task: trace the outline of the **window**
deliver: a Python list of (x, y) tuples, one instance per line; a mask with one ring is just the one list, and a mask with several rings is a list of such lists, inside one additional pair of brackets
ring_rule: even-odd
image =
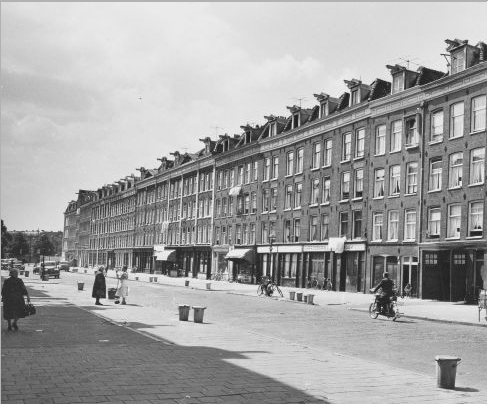
[(295, 114), (293, 117), (293, 128), (295, 128), (299, 127), (300, 123), (299, 114)]
[(291, 221), (289, 220), (285, 220), (284, 227), (284, 242), (286, 243), (291, 241)]
[(329, 177), (327, 177), (323, 179), (322, 201), (322, 203), (329, 203), (330, 201), (330, 186), (331, 186)]
[(243, 229), (243, 241), (242, 239), (243, 244), (249, 244), (249, 235), (247, 223), (242, 225)]
[(416, 162), (411, 162), (406, 164), (406, 194), (416, 194), (417, 192), (417, 181), (418, 163)]
[(295, 242), (299, 242), (300, 238), (301, 229), (300, 224), (300, 219), (294, 219), (294, 236), (293, 241)]
[(248, 184), (249, 184), (251, 180), (250, 176), (251, 172), (251, 163), (247, 163), (247, 165), (245, 167), (245, 183)]
[(416, 210), (409, 209), (411, 210), (405, 210), (405, 215), (404, 236), (404, 240), (407, 241), (414, 241), (415, 239), (416, 227)]
[(350, 172), (344, 172), (342, 173), (341, 188), (341, 200), (347, 200), (349, 199), (350, 189)]
[(304, 160), (303, 158), (304, 150), (305, 149), (301, 148), (297, 150), (296, 161), (296, 173), (302, 173), (303, 171), (303, 164)]
[(424, 264), (431, 265), (436, 265), (438, 262), (438, 255), (435, 253), (425, 253), (424, 256)]
[(292, 185), (287, 185), (285, 191), (285, 203), (284, 208), (287, 209), (291, 209), (292, 205)]
[(254, 223), (250, 223), (250, 244), (255, 244), (256, 240), (256, 224)]
[(400, 193), (400, 165), (395, 165), (390, 167), (390, 184), (389, 188), (390, 196), (399, 195)]
[(277, 179), (278, 177), (278, 172), (279, 158), (278, 156), (274, 156), (272, 159), (272, 179)]
[(382, 169), (377, 169), (376, 168), (374, 177), (375, 181), (374, 188), (374, 198), (379, 198), (384, 196), (384, 183), (385, 171), (382, 167)]
[(331, 166), (332, 162), (332, 139), (328, 139), (325, 143), (324, 163), (325, 166)]
[[(227, 216), (227, 215), (228, 198), (224, 197), (222, 200), (222, 214), (223, 216)], [(201, 201), (202, 203), (202, 211), (203, 209), (203, 201)], [(202, 214), (201, 218), (203, 216)]]
[(321, 240), (327, 240), (329, 237), (329, 214), (322, 214), (321, 217)]
[(417, 123), (415, 118), (412, 118), (406, 121), (406, 146), (409, 147), (413, 147), (418, 145), (419, 141), (419, 135), (417, 127)]
[(263, 179), (264, 181), (268, 181), (270, 178), (270, 171), (271, 159), (269, 158), (265, 158), (264, 165)]
[(320, 114), (321, 118), (326, 117), (328, 114), (328, 110), (327, 106), (328, 106), (327, 102), (325, 102), (321, 104), (320, 109)]
[(465, 265), (466, 261), (466, 257), (465, 254), (454, 254), (453, 257), (453, 263), (456, 265)]
[(274, 211), (276, 210), (277, 202), (277, 188), (271, 188), (271, 204), (270, 208), (273, 212)]
[(235, 244), (242, 244), (242, 238), (241, 229), (241, 225), (237, 224), (235, 230)]
[(362, 128), (356, 131), (356, 142), (355, 148), (356, 146), (355, 154), (355, 158), (359, 158), (364, 156), (365, 138), (365, 130), (366, 129)]
[(296, 208), (300, 208), (302, 203), (302, 183), (297, 183), (295, 184), (294, 207)]
[(234, 212), (234, 199), (231, 195), (229, 198), (229, 203), (228, 216), (233, 216)]
[(356, 169), (355, 172), (354, 193), (354, 198), (362, 198), (363, 196), (363, 183), (364, 173), (363, 169)]
[(321, 145), (321, 144), (322, 143), (318, 142), (313, 144), (313, 151), (312, 168), (319, 168), (320, 166)]
[(463, 154), (464, 153), (461, 152), (450, 155), (449, 160), (449, 188), (457, 188), (462, 186), (463, 170)]
[(392, 93), (395, 94), (404, 90), (404, 74), (398, 74), (393, 77), (393, 84)]
[(441, 217), (441, 208), (437, 207), (433, 208), (430, 208), (428, 212), (428, 236), (433, 238), (437, 237), (436, 238), (440, 237)]
[(339, 216), (340, 220), (340, 237), (344, 237), (343, 236), (347, 237), (348, 235), (348, 212), (340, 212)]
[(270, 122), (269, 129), (269, 136), (271, 137), (276, 135), (276, 122), (272, 122), (271, 124)]
[(234, 186), (235, 182), (235, 176), (234, 178), (235, 172), (233, 168), (232, 170), (230, 170), (229, 186), (232, 187)]
[(217, 173), (217, 188), (219, 191), (222, 187), (222, 173), (223, 172), (219, 171)]
[(244, 166), (239, 166), (238, 169), (238, 184), (236, 185), (243, 185), (244, 181)]
[(375, 143), (375, 155), (383, 155), (385, 152), (385, 143), (386, 127), (385, 125), (381, 125), (376, 128)]
[(251, 213), (256, 213), (257, 211), (257, 196), (256, 192), (252, 192), (251, 195)]
[(392, 123), (391, 128), (390, 150), (392, 152), (396, 152), (401, 150), (402, 136), (402, 120), (397, 120)]
[(252, 174), (251, 176), (253, 180), (253, 182), (256, 182), (258, 177), (258, 163), (256, 160), (252, 165)]
[(247, 193), (244, 197), (244, 212), (245, 214), (249, 214), (250, 212), (250, 195), (248, 194)]
[(399, 211), (389, 211), (388, 214), (388, 232), (387, 239), (390, 241), (397, 241), (398, 239), (398, 235), (399, 215)]
[(353, 213), (353, 237), (356, 238), (362, 238), (362, 211), (360, 210), (354, 210)]
[(311, 216), (310, 219), (310, 241), (320, 241), (319, 226), (318, 219), (319, 221), (318, 216)]
[(483, 210), (484, 206), (483, 202), (472, 202), (469, 206), (469, 227), (468, 232), (470, 237), (479, 236), (483, 236)]
[(382, 241), (382, 236), (383, 218), (383, 214), (381, 213), (374, 213), (373, 216), (373, 224), (372, 237), (372, 241)]
[(464, 50), (451, 54), (451, 74), (454, 74), (463, 70), (465, 65)]
[(318, 178), (311, 180), (311, 195), (310, 204), (317, 204), (320, 202), (319, 198), (319, 194), (320, 190), (319, 187), (320, 185), (319, 178)]
[(485, 147), (472, 150), (470, 154), (470, 184), (480, 184), (484, 183), (485, 159)]
[(293, 169), (294, 155), (293, 151), (289, 151), (286, 156), (287, 158), (286, 171), (286, 175), (292, 175), (293, 173)]
[(342, 139), (343, 140), (342, 147), (342, 161), (345, 161), (350, 160), (351, 156), (351, 133), (344, 133)]
[(486, 94), (481, 96), (476, 97), (472, 100), (471, 109), (471, 132), (481, 131), (486, 129)]
[(268, 212), (270, 209), (270, 198), (271, 194), (270, 189), (265, 189), (263, 190), (262, 199), (262, 212)]
[(464, 114), (464, 104), (462, 101), (451, 106), (450, 111), (450, 131), (449, 138), (455, 138), (463, 136)]
[(269, 242), (269, 234), (268, 230), (269, 230), (268, 224), (270, 223), (266, 222), (262, 222), (262, 229), (261, 240), (263, 244), (268, 244)]
[(454, 205), (448, 205), (448, 216), (447, 237), (450, 238), (460, 238), (461, 213), (461, 205), (456, 204)]
[[(223, 189), (224, 189), (228, 188), (229, 184), (229, 172), (230, 171), (226, 170), (223, 175)], [(202, 191), (202, 189), (199, 190)]]
[(437, 111), (432, 114), (431, 131), (431, 142), (435, 142), (442, 141), (443, 139), (443, 111)]
[(440, 159), (433, 159), (430, 163), (430, 168), (429, 187), (429, 191), (436, 191), (441, 190), (442, 182), (442, 160)]

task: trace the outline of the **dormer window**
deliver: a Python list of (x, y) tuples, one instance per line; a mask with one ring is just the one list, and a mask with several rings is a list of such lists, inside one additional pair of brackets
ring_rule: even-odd
[(454, 74), (464, 70), (465, 66), (465, 58), (464, 51), (463, 49), (459, 51), (452, 53), (451, 58), (451, 74)]
[(395, 75), (393, 78), (393, 82), (392, 93), (395, 94), (400, 92), (404, 90), (404, 74), (400, 73), (402, 74)]
[(229, 150), (229, 139), (228, 141), (227, 139), (223, 141), (223, 150), (224, 152)]
[(293, 116), (293, 128), (296, 128), (300, 126), (299, 114), (298, 113)]
[(322, 118), (327, 116), (328, 114), (327, 102), (325, 102), (321, 104), (320, 109), (320, 117)]
[(251, 143), (251, 132), (245, 132), (245, 144), (247, 144)]
[(351, 96), (351, 106), (355, 105), (359, 103), (359, 90), (357, 89), (353, 90), (352, 89)]
[(269, 136), (272, 137), (276, 135), (277, 134), (276, 127), (276, 122), (272, 122), (271, 124), (270, 122), (269, 129)]

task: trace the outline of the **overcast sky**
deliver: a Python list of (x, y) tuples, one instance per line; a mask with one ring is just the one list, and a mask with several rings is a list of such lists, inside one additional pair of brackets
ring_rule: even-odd
[(348, 89), (342, 80), (356, 78), (369, 84), (377, 78), (391, 80), (386, 64), (407, 64), (400, 59), (411, 59), (410, 68), (415, 69), (420, 65), (446, 71), (446, 62), (440, 54), (446, 50), (445, 39), (468, 39), (470, 43), (487, 42), (487, 3), (181, 3), (1, 3), (1, 216), (9, 230), (63, 230), (63, 211), (79, 189), (95, 189), (136, 172), (136, 167), (157, 168), (158, 159), (176, 150), (195, 152), (204, 146), (198, 139), (207, 136), (240, 133), (240, 124), (263, 124), (265, 115), (288, 115), (286, 107), (299, 103), (296, 98), (304, 98), (302, 105), (309, 108), (315, 104), (314, 93), (324, 92), (336, 97)]

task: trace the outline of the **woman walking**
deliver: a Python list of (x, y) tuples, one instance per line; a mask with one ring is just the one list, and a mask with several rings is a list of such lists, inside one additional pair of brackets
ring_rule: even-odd
[(95, 279), (92, 292), (92, 297), (96, 299), (95, 305), (104, 305), (98, 300), (101, 298), (106, 298), (106, 285), (103, 266), (101, 266), (100, 268), (99, 266)]
[[(128, 281), (127, 266), (123, 266), (122, 268), (122, 272), (117, 272), (117, 277), (120, 283), (120, 285), (117, 290), (116, 292), (116, 296), (117, 296), (122, 299), (122, 300), (121, 304), (125, 305), (126, 303), (126, 298), (128, 295)], [(118, 302), (119, 301), (114, 302), (117, 304)]]
[(12, 331), (12, 327), (16, 332), (18, 328), (17, 322), (19, 318), (25, 318), (24, 310), (25, 306), (24, 296), (27, 296), (28, 303), (30, 300), (27, 290), (22, 280), (18, 278), (18, 269), (12, 269), (9, 271), (10, 277), (4, 283), (1, 293), (3, 304), (3, 314), (4, 318), (8, 323), (8, 331)]

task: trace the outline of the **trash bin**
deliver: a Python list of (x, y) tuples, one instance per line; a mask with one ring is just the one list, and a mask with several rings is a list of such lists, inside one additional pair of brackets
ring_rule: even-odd
[(190, 280), (189, 282), (189, 280), (185, 280), (185, 286), (188, 287), (189, 285)]
[(207, 290), (211, 290), (211, 283), (209, 282), (207, 283), (206, 284), (206, 288)]
[(314, 303), (313, 304), (314, 296), (316, 295), (312, 294), (307, 295), (308, 298), (307, 301), (308, 304), (313, 305)]
[(190, 306), (188, 305), (180, 305), (178, 306), (179, 312), (179, 320), (182, 321), (188, 321)]
[(29, 271), (24, 271), (24, 273), (25, 277), (29, 277)]
[(155, 283), (157, 283), (157, 279), (159, 278), (155, 277), (153, 279)]
[(456, 373), (457, 367), (461, 358), (454, 356), (440, 355), (435, 357), (435, 361), (437, 362), (437, 387), (441, 388), (450, 389), (454, 389), (455, 385)]
[(297, 297), (297, 301), (303, 302), (302, 301), (303, 294), (302, 292), (298, 292), (296, 293)]
[(85, 268), (84, 273), (87, 273), (87, 269), (86, 270)]
[(297, 292), (293, 291), (289, 291), (290, 295), (290, 300), (295, 300), (295, 293)]
[(25, 271), (24, 270), (20, 270), (19, 273), (20, 276), (23, 276)]
[(151, 283), (153, 282), (153, 277), (149, 277), (150, 284)]
[(108, 291), (108, 299), (113, 300), (115, 299), (117, 289), (115, 288), (109, 288)]
[(205, 307), (194, 306), (193, 308), (194, 312), (194, 322), (197, 323), (202, 323), (203, 321)]
[(84, 286), (84, 282), (78, 282), (78, 289), (79, 291), (83, 291)]
[(139, 281), (139, 277), (135, 277), (135, 280), (138, 281)]

